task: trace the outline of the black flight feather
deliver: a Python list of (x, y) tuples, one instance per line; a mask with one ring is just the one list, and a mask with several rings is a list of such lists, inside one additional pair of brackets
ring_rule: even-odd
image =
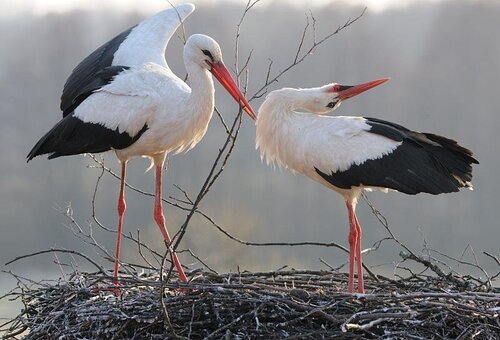
[(401, 143), (396, 149), (380, 158), (367, 160), (359, 165), (353, 164), (348, 170), (328, 173), (316, 169), (317, 173), (334, 186), (345, 189), (360, 186), (388, 188), (408, 194), (415, 194), (423, 192), (433, 194), (456, 192), (462, 187), (469, 187), (472, 176), (472, 164), (478, 164), (471, 151), (461, 146), (455, 141), (435, 134), (415, 132), (397, 124), (374, 118), (366, 118), (366, 123), (372, 127), (366, 132), (381, 135)]
[(133, 137), (126, 132), (119, 132), (117, 127), (115, 131), (97, 123), (86, 123), (71, 114), (65, 117), (40, 139), (27, 156), (27, 162), (38, 155), (49, 154), (49, 159), (58, 157), (86, 153), (98, 153), (107, 151), (111, 149), (122, 149), (131, 145), (141, 137), (144, 132), (148, 129), (147, 124)]
[(61, 96), (61, 102), (60, 107), (63, 112), (63, 117), (70, 114), (94, 91), (100, 87), (91, 86), (91, 84), (97, 85), (100, 81), (102, 87), (108, 83), (102, 81), (104, 78), (99, 73), (112, 66), (114, 55), (120, 46), (130, 33), (135, 26), (121, 33), (98, 48), (77, 65), (68, 78), (64, 86), (63, 92)]

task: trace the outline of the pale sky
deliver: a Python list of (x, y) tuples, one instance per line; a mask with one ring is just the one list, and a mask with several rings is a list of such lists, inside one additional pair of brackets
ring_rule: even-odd
[[(0, 16), (9, 16), (27, 12), (42, 15), (49, 13), (59, 13), (69, 11), (75, 9), (108, 9), (128, 11), (143, 11), (147, 13), (165, 8), (167, 0), (2, 0)], [(292, 1), (286, 1), (289, 4), (296, 4), (301, 5), (305, 2), (312, 4), (325, 4), (339, 2), (346, 2), (354, 4), (367, 6), (371, 11), (382, 11), (388, 8), (395, 7), (402, 7), (419, 2), (436, 2), (444, 0), (296, 0)], [(218, 2), (217, 0), (192, 0), (192, 2), (199, 6), (206, 4), (214, 4)], [(259, 6), (263, 6), (277, 0), (262, 0)], [(172, 0), (171, 2), (175, 4), (189, 1)], [(246, 3), (246, 0), (230, 0), (235, 2)]]

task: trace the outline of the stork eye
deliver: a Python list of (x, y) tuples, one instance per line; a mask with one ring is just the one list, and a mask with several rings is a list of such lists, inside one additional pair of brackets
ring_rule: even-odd
[(210, 51), (206, 50), (202, 50), (202, 53), (210, 58), (211, 61), (214, 61), (214, 59)]
[(329, 108), (334, 108), (336, 106), (337, 102), (338, 101), (333, 101), (327, 104), (328, 109)]

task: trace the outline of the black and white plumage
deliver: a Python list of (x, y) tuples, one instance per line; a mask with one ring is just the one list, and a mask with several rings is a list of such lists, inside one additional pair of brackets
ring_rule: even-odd
[(385, 78), (355, 86), (344, 86), (337, 84), (329, 84), (318, 88), (300, 89), (286, 88), (271, 92), (260, 107), (257, 122), (256, 144), (268, 164), (274, 162), (307, 176), (342, 195), (348, 208), (350, 228), (349, 242), (350, 246), (349, 291), (354, 290), (354, 263), (356, 258), (358, 277), (358, 292), (364, 292), (361, 253), (361, 229), (355, 213), (357, 199), (363, 190), (393, 190), (412, 195), (422, 193), (436, 194), (455, 192), (464, 187), (472, 189), (472, 164), (478, 164), (471, 151), (459, 145), (453, 140), (430, 133), (415, 132), (397, 124), (374, 118), (339, 116), (323, 116), (339, 107), (342, 101), (383, 83), (389, 79)]
[[(118, 228), (115, 269), (115, 277), (117, 277), (123, 219), (125, 210), (124, 185), (127, 161), (138, 156), (149, 157), (156, 169), (156, 183), (154, 217), (166, 242), (170, 246), (170, 237), (166, 228), (161, 201), (161, 184), (162, 168), (168, 154), (188, 150), (196, 145), (206, 133), (214, 109), (214, 92), (213, 75), (245, 111), (255, 120), (255, 114), (235, 83), (223, 62), (221, 50), (216, 41), (206, 35), (196, 34), (189, 37), (184, 48), (184, 61), (189, 77), (190, 87), (171, 71), (165, 59), (165, 49), (171, 37), (179, 26), (194, 10), (194, 4), (183, 4), (160, 12), (118, 35), (94, 51), (75, 68), (65, 84), (61, 99), (62, 120), (38, 141), (28, 155), (28, 161), (39, 155), (49, 154), (49, 158), (86, 153), (95, 153), (114, 150), (122, 166), (121, 186), (118, 203)], [(172, 259), (182, 280), (187, 280), (176, 254), (172, 252)]]
[(472, 163), (477, 163), (470, 151), (462, 147), (452, 140), (435, 134), (411, 131), (399, 125), (378, 119), (362, 117), (371, 128), (366, 132), (383, 136), (400, 144), (391, 152), (380, 158), (369, 159), (358, 165), (354, 163), (348, 170), (335, 172), (325, 173), (318, 169), (315, 169), (323, 178), (336, 187), (346, 189), (362, 186), (392, 189), (410, 195), (421, 193), (437, 194), (455, 192), (464, 187), (472, 187), (470, 182), (472, 178)]

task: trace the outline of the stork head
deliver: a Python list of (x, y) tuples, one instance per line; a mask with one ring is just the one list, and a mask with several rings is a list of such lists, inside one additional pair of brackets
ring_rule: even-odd
[(186, 61), (193, 62), (197, 64), (204, 69), (210, 71), (213, 75), (236, 101), (240, 104), (243, 109), (252, 119), (256, 120), (256, 115), (252, 108), (239, 89), (223, 62), (221, 49), (219, 45), (215, 40), (208, 36), (200, 34), (194, 34), (187, 40), (184, 51), (184, 57)]
[(222, 62), (222, 54), (221, 49), (219, 45), (215, 40), (210, 37), (206, 35), (200, 34), (194, 34), (189, 37), (186, 43), (184, 54), (185, 58), (196, 63), (200, 66), (206, 69), (210, 70), (212, 63)]
[(300, 107), (312, 113), (321, 114), (326, 114), (338, 108), (344, 100), (348, 99), (379, 85), (389, 80), (391, 78), (383, 78), (357, 85), (343, 85), (335, 83), (330, 84), (317, 88), (302, 90), (308, 98), (308, 100), (303, 100)]

